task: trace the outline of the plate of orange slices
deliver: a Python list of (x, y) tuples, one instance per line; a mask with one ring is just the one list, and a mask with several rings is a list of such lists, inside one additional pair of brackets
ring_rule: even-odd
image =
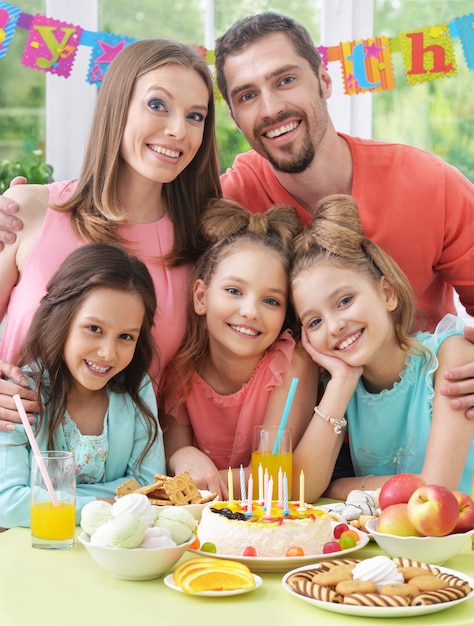
[(213, 597), (218, 597), (242, 594), (256, 589), (262, 585), (262, 579), (251, 572), (247, 566), (236, 561), (210, 558), (200, 558), (196, 559), (189, 559), (177, 567), (175, 571), (164, 578), (165, 585), (174, 590), (187, 594)]

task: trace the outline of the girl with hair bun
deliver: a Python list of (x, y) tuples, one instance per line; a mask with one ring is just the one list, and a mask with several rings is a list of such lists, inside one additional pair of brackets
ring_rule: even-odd
[[(288, 421), (294, 445), (298, 442), (308, 423), (317, 394), (318, 369), (296, 342), (290, 329), (289, 304), (289, 273), (292, 239), (303, 229), (294, 207), (276, 206), (265, 213), (251, 214), (235, 203), (224, 199), (216, 199), (209, 204), (200, 224), (199, 238), (202, 252), (194, 270), (188, 306), (188, 318), (186, 336), (180, 349), (165, 371), (164, 407), (160, 414), (169, 469), (175, 475), (187, 468), (200, 488), (216, 491), (226, 499), (228, 468), (244, 466), (246, 477), (251, 472), (252, 427), (264, 424), (279, 424), (293, 376), (300, 379)], [(235, 489), (238, 490), (239, 473), (234, 471)]]
[(295, 452), (295, 457), (304, 461), (309, 502), (318, 498), (327, 488), (347, 427), (355, 478), (341, 478), (333, 481), (325, 495), (344, 500), (349, 491), (363, 486), (369, 489), (380, 488), (390, 475), (403, 472), (420, 474), (427, 482), (470, 493), (474, 460), (472, 440), (474, 425), (463, 413), (452, 409), (446, 396), (441, 395), (442, 371), (470, 362), (474, 356), (474, 346), (465, 339), (458, 318), (450, 315), (442, 320), (434, 333), (421, 332), (411, 335), (415, 311), (413, 294), (407, 278), (393, 259), (363, 234), (355, 201), (347, 195), (332, 195), (319, 202), (313, 223), (293, 241), (293, 263), (290, 275), (292, 301), (301, 324), (302, 343), (314, 361), (326, 369), (330, 376), (324, 382), (325, 390), (306, 433)]

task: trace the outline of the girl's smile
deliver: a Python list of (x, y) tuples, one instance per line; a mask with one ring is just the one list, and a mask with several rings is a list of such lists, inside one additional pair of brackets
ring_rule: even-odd
[(267, 248), (263, 249), (257, 245), (245, 244), (221, 259), (207, 286), (201, 279), (197, 281), (194, 288), (194, 304), (197, 315), (206, 315), (206, 325), (208, 329), (210, 351), (239, 358), (244, 357), (258, 360), (279, 336), (286, 316), (288, 278), (279, 256)]
[(96, 391), (102, 389), (110, 379), (127, 367), (132, 360), (144, 317), (144, 305), (139, 293), (101, 287), (93, 290), (83, 301), (70, 323), (68, 335), (64, 347), (64, 360), (70, 372), (75, 390), (81, 394), (86, 391)]
[(338, 357), (352, 366), (364, 366), (364, 376), (371, 371), (381, 370), (388, 354), (398, 351), (393, 323), (388, 306), (388, 299), (394, 295), (383, 278), (377, 283), (364, 274), (347, 268), (321, 262), (301, 272), (292, 284), (292, 292), (295, 308), (312, 346), (321, 353)]

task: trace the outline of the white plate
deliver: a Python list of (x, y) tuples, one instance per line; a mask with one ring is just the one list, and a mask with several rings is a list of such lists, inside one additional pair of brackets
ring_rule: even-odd
[(317, 565), (302, 567), (289, 572), (283, 577), (282, 582), (284, 589), (297, 598), (327, 611), (349, 615), (369, 617), (403, 617), (423, 615), (441, 611), (454, 606), (474, 597), (474, 580), (468, 576), (455, 570), (436, 565), (439, 570), (456, 576), (468, 582), (473, 590), (466, 596), (458, 600), (430, 605), (413, 606), (403, 607), (378, 607), (356, 606), (321, 601), (298, 594), (287, 585), (286, 581), (289, 576), (296, 572), (307, 570), (318, 566)]
[[(285, 572), (296, 567), (311, 564), (320, 559), (337, 558), (363, 548), (369, 541), (369, 535), (366, 533), (348, 525), (350, 530), (356, 531), (360, 538), (355, 547), (328, 554), (323, 553), (296, 557), (255, 557), (213, 553), (190, 549), (190, 551), (203, 556), (234, 560), (245, 564), (254, 572)], [(331, 522), (334, 527), (338, 522)]]
[[(211, 597), (217, 597), (230, 596), (237, 595), (249, 592), (259, 588), (262, 584), (262, 579), (257, 575), (253, 574), (254, 581), (256, 586), (252, 588), (248, 589), (225, 590), (219, 591), (204, 591), (190, 594), (188, 593), (185, 595), (191, 595)], [(184, 593), (182, 589), (178, 586), (174, 584), (173, 574), (168, 574), (164, 579), (165, 585), (174, 590), (179, 592)]]

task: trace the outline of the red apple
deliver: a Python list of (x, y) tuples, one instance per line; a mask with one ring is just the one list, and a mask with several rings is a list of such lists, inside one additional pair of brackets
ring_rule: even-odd
[(387, 507), (386, 507), (377, 518), (376, 527), (377, 532), (401, 536), (420, 536), (409, 520), (407, 512), (407, 503), (398, 503)]
[(452, 533), (459, 533), (466, 532), (474, 528), (474, 503), (470, 496), (464, 492), (458, 491), (453, 491), (454, 494), (458, 502), (459, 508), (459, 515), (457, 523)]
[(418, 532), (425, 536), (444, 536), (450, 534), (455, 527), (459, 517), (459, 504), (453, 492), (442, 486), (438, 485), (425, 485), (420, 487), (413, 493), (408, 502), (407, 507), (408, 518), (411, 523)]
[(400, 503), (407, 503), (409, 499), (416, 489), (426, 484), (424, 480), (419, 475), (407, 473), (401, 473), (393, 476), (386, 481), (382, 487), (379, 496), (379, 505), (382, 510), (389, 506)]

